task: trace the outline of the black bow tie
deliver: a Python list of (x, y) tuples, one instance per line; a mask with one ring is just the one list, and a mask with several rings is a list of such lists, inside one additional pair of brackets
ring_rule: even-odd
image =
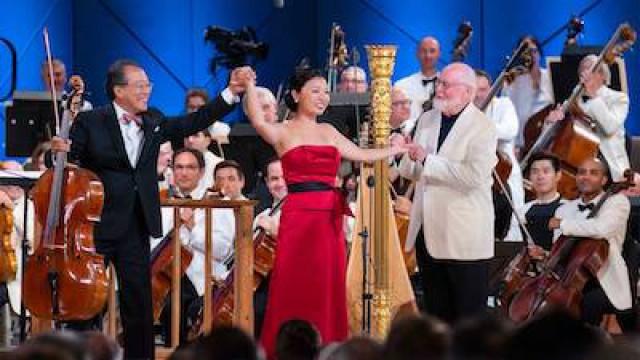
[(582, 101), (585, 102), (587, 102), (592, 98), (586, 95), (583, 95), (582, 97)]
[(429, 79), (424, 79), (423, 77), (422, 81), (422, 85), (425, 86), (426, 86), (430, 83), (435, 83), (437, 79), (437, 77), (436, 77)]
[(585, 205), (579, 204), (578, 205), (578, 209), (581, 213), (582, 212), (586, 210), (590, 210), (590, 211), (594, 209), (594, 204), (592, 203), (590, 203)]
[(391, 129), (390, 134), (390, 135), (395, 134), (401, 134), (402, 136), (402, 127), (397, 127), (399, 128)]

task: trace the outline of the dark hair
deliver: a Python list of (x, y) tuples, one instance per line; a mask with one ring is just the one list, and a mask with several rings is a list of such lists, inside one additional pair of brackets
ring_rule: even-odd
[(487, 79), (490, 85), (492, 83), (492, 79), (488, 72), (485, 71), (480, 69), (475, 69), (474, 71), (477, 77), (483, 77)]
[(543, 57), (543, 49), (542, 49), (539, 41), (536, 37), (531, 34), (526, 34), (518, 39), (518, 44), (517, 42), (516, 47), (520, 45), (523, 41), (528, 40), (534, 43), (536, 47), (541, 58)]
[(193, 155), (196, 159), (199, 167), (201, 169), (205, 168), (205, 162), (203, 154), (198, 150), (189, 148), (181, 148), (173, 153), (172, 160), (172, 164), (175, 164), (175, 161), (178, 156), (184, 153), (189, 153)]
[(140, 65), (134, 61), (129, 59), (120, 59), (111, 64), (108, 70), (105, 87), (106, 94), (110, 100), (115, 100), (115, 94), (114, 87), (120, 85), (127, 85), (127, 80), (125, 70), (128, 67), (133, 67), (141, 69)]
[(262, 173), (264, 178), (267, 179), (269, 174), (268, 175), (269, 166), (273, 163), (281, 161), (279, 157), (275, 156), (274, 156), (270, 158), (269, 158), (265, 164)]
[(532, 154), (526, 167), (524, 170), (526, 177), (528, 177), (532, 166), (534, 162), (546, 160), (550, 161), (555, 172), (559, 172), (561, 169), (560, 161), (558, 157), (552, 153), (546, 152), (537, 152)]
[(293, 319), (283, 323), (278, 332), (276, 339), (276, 357), (280, 360), (305, 360), (303, 359), (314, 360), (319, 351), (321, 340), (317, 329), (311, 325), (308, 321), (303, 320)]
[(360, 336), (356, 336), (339, 345), (328, 355), (327, 360), (383, 360), (383, 346), (372, 338)]
[(239, 179), (244, 179), (244, 174), (242, 169), (239, 163), (233, 160), (225, 160), (217, 164), (214, 170), (214, 177), (220, 169), (229, 168), (234, 168), (237, 172)]
[(258, 354), (254, 340), (239, 328), (222, 326), (214, 328), (210, 334), (198, 340), (194, 347), (194, 359), (223, 359), (246, 360), (254, 360), (258, 358)]
[(403, 317), (395, 321), (392, 325), (385, 346), (385, 358), (390, 359), (402, 359), (406, 360), (429, 359), (445, 359), (447, 357), (451, 343), (451, 336), (448, 327), (442, 322), (436, 318), (428, 316), (422, 315), (420, 316), (409, 316)]
[(540, 359), (557, 360), (572, 360), (585, 359), (587, 355), (603, 343), (603, 336), (597, 329), (587, 325), (563, 311), (551, 310), (541, 314), (523, 326), (506, 342), (504, 360), (536, 360)]
[(470, 359), (481, 360), (502, 359), (505, 345), (511, 333), (513, 328), (512, 324), (500, 318), (495, 314), (482, 314), (469, 318), (463, 319), (455, 326), (453, 337), (452, 356), (454, 360)]
[(295, 72), (289, 79), (289, 89), (285, 95), (285, 103), (291, 111), (297, 111), (298, 104), (294, 99), (291, 93), (294, 89), (296, 92), (300, 92), (303, 86), (310, 80), (317, 77), (324, 78), (323, 74), (320, 70), (316, 69), (306, 68), (298, 68)]
[(199, 97), (203, 99), (206, 104), (209, 100), (209, 96), (206, 90), (202, 88), (192, 88), (187, 91), (185, 98), (185, 109), (189, 108), (188, 107), (188, 102), (190, 98), (195, 97)]

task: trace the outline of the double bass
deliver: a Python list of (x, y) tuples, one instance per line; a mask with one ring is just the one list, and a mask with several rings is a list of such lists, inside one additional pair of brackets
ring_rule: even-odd
[[(547, 151), (553, 153), (560, 159), (562, 175), (558, 188), (563, 197), (570, 199), (576, 198), (578, 193), (575, 181), (575, 172), (579, 164), (586, 159), (596, 157), (598, 153), (600, 140), (598, 134), (603, 132), (597, 120), (590, 118), (583, 113), (578, 105), (578, 101), (584, 92), (584, 84), (580, 81), (574, 88), (569, 98), (562, 104), (561, 109), (567, 115), (564, 119), (544, 128), (541, 124), (553, 108), (549, 106), (530, 119), (531, 124), (525, 128), (525, 155), (521, 161), (521, 168), (525, 170), (531, 156), (535, 153), (541, 151)], [(609, 64), (632, 46), (636, 39), (636, 33), (627, 22), (619, 26), (590, 69), (589, 73), (594, 73), (603, 64)], [(535, 131), (528, 129), (543, 128), (539, 136), (535, 137)]]
[[(100, 220), (104, 197), (103, 185), (95, 174), (88, 170), (67, 165), (66, 153), (59, 153), (55, 156), (54, 167), (43, 174), (32, 189), (31, 195), (34, 203), (36, 226), (42, 229), (33, 254), (27, 258), (24, 273), (23, 301), (27, 309), (36, 317), (61, 321), (90, 319), (103, 310), (106, 304), (109, 286), (104, 258), (95, 251), (93, 236), (93, 224)], [(60, 121), (55, 100), (55, 87), (52, 86), (54, 109), (59, 130), (59, 136), (63, 139), (68, 139), (70, 126), (75, 111), (80, 109), (66, 108)], [(78, 104), (75, 100), (82, 95), (82, 88), (77, 81), (67, 105)], [(45, 28), (44, 37), (49, 63), (49, 70), (53, 80), (48, 34)]]
[[(603, 267), (608, 258), (609, 245), (606, 239), (584, 238), (562, 235), (555, 241), (548, 257), (542, 265), (542, 270), (538, 276), (523, 282), (522, 286), (512, 297), (507, 309), (508, 316), (516, 322), (526, 321), (543, 309), (549, 306), (557, 306), (565, 309), (575, 317), (579, 317), (584, 287), (588, 280), (597, 276), (598, 271)], [(607, 199), (612, 195), (627, 188), (633, 186), (633, 173), (628, 169), (625, 173), (625, 181), (612, 184), (587, 216), (587, 219), (595, 217)]]
[[(482, 112), (486, 112), (491, 102), (505, 82), (511, 81), (517, 76), (528, 72), (532, 62), (532, 56), (526, 41), (522, 41), (509, 59), (507, 64), (493, 83), (486, 97), (478, 107)], [(494, 168), (492, 173), (494, 180), (492, 188), (495, 192), (499, 193), (506, 192), (504, 186), (511, 174), (513, 165), (508, 154), (498, 148), (495, 153), (499, 161)]]

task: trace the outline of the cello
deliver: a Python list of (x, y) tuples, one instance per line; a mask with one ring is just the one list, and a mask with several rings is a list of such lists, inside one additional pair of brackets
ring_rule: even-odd
[[(254, 255), (253, 292), (255, 292), (265, 278), (266, 279), (273, 268), (275, 260), (277, 239), (267, 234), (265, 230), (259, 227), (255, 230), (253, 243)], [(234, 266), (232, 266), (226, 279), (215, 289), (212, 304), (212, 321), (214, 327), (229, 326), (233, 325), (234, 303)], [(194, 339), (203, 332), (204, 309), (201, 308), (198, 315), (198, 319), (190, 329), (188, 339)], [(279, 212), (286, 198), (286, 196), (272, 208), (268, 215), (273, 216)]]
[[(66, 153), (58, 153), (55, 158), (54, 167), (46, 171), (36, 183), (31, 193), (34, 203), (36, 222), (43, 230), (33, 254), (27, 258), (24, 271), (23, 301), (27, 309), (36, 317), (60, 321), (90, 319), (105, 308), (109, 287), (106, 268), (103, 257), (96, 253), (93, 238), (93, 223), (100, 220), (104, 197), (103, 185), (95, 174), (85, 169), (67, 166)], [(52, 86), (54, 109), (60, 137), (67, 140), (74, 111), (80, 110), (66, 107), (60, 120), (55, 102), (55, 87)], [(73, 99), (82, 96), (82, 88), (77, 82), (66, 105), (78, 104)], [(48, 34), (45, 27), (43, 34), (49, 62), (49, 71), (52, 73)]]
[[(567, 115), (564, 119), (544, 128), (537, 139), (527, 141), (531, 145), (527, 147), (525, 141), (525, 154), (520, 164), (523, 169), (527, 166), (530, 158), (534, 153), (545, 150), (550, 152), (559, 157), (561, 163), (562, 177), (558, 186), (558, 190), (565, 198), (570, 199), (577, 197), (577, 188), (575, 182), (575, 172), (579, 164), (586, 159), (595, 157), (598, 153), (600, 140), (597, 134), (602, 132), (596, 119), (592, 119), (586, 116), (580, 109), (577, 102), (584, 93), (584, 84), (580, 81), (574, 88), (570, 96), (562, 105), (561, 110)], [(593, 73), (604, 63), (611, 64), (615, 59), (632, 46), (636, 39), (636, 33), (627, 22), (619, 26), (598, 57), (588, 72)], [(539, 124), (543, 121), (551, 110), (551, 106), (535, 115), (530, 121)]]
[[(508, 315), (514, 322), (522, 322), (528, 320), (543, 309), (549, 306), (557, 306), (565, 309), (576, 318), (580, 316), (580, 309), (583, 288), (589, 279), (596, 276), (598, 272), (606, 262), (608, 257), (609, 245), (606, 239), (583, 238), (562, 235), (554, 243), (549, 256), (543, 264), (541, 274), (523, 283), (522, 287), (512, 298), (507, 310)], [(634, 185), (632, 171), (628, 170), (625, 173), (625, 181), (611, 184), (604, 194), (588, 215), (586, 219), (595, 218), (606, 200), (612, 195)]]
[[(174, 237), (174, 233), (177, 229), (175, 228), (171, 230), (153, 250), (150, 256), (151, 270), (151, 283), (152, 299), (153, 317), (154, 321), (158, 321), (162, 311), (166, 304), (168, 295), (173, 282), (173, 270), (174, 256), (173, 251)], [(192, 260), (193, 256), (193, 252), (185, 245), (181, 245), (180, 250), (180, 276), (184, 275)], [(169, 188), (161, 190), (160, 195), (162, 200), (164, 201), (172, 197), (174, 193), (172, 185), (169, 185)]]
[(16, 278), (17, 267), (17, 263), (15, 251), (11, 237), (13, 229), (13, 209), (3, 203), (0, 207), (0, 283), (7, 282)]

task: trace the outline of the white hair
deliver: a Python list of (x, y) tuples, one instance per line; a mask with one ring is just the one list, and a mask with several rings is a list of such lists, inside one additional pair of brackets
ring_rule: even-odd
[(358, 66), (354, 65), (352, 65), (343, 70), (341, 74), (341, 79), (343, 78), (344, 74), (350, 73), (354, 73), (356, 79), (362, 79), (366, 82), (367, 79), (365, 70), (362, 68)]
[[(261, 101), (266, 101), (271, 102), (275, 104), (277, 104), (277, 100), (272, 92), (268, 88), (260, 86), (256, 86), (256, 92)], [(247, 102), (248, 101), (246, 95), (242, 100), (242, 105), (243, 111), (244, 111), (246, 115), (248, 113)]]
[[(611, 81), (611, 73), (608, 65), (604, 62), (599, 65), (597, 71), (603, 76), (606, 85), (610, 85)], [(585, 66), (588, 64), (590, 69), (597, 61), (598, 59), (597, 55), (591, 54), (584, 57), (580, 62), (579, 67)]]

